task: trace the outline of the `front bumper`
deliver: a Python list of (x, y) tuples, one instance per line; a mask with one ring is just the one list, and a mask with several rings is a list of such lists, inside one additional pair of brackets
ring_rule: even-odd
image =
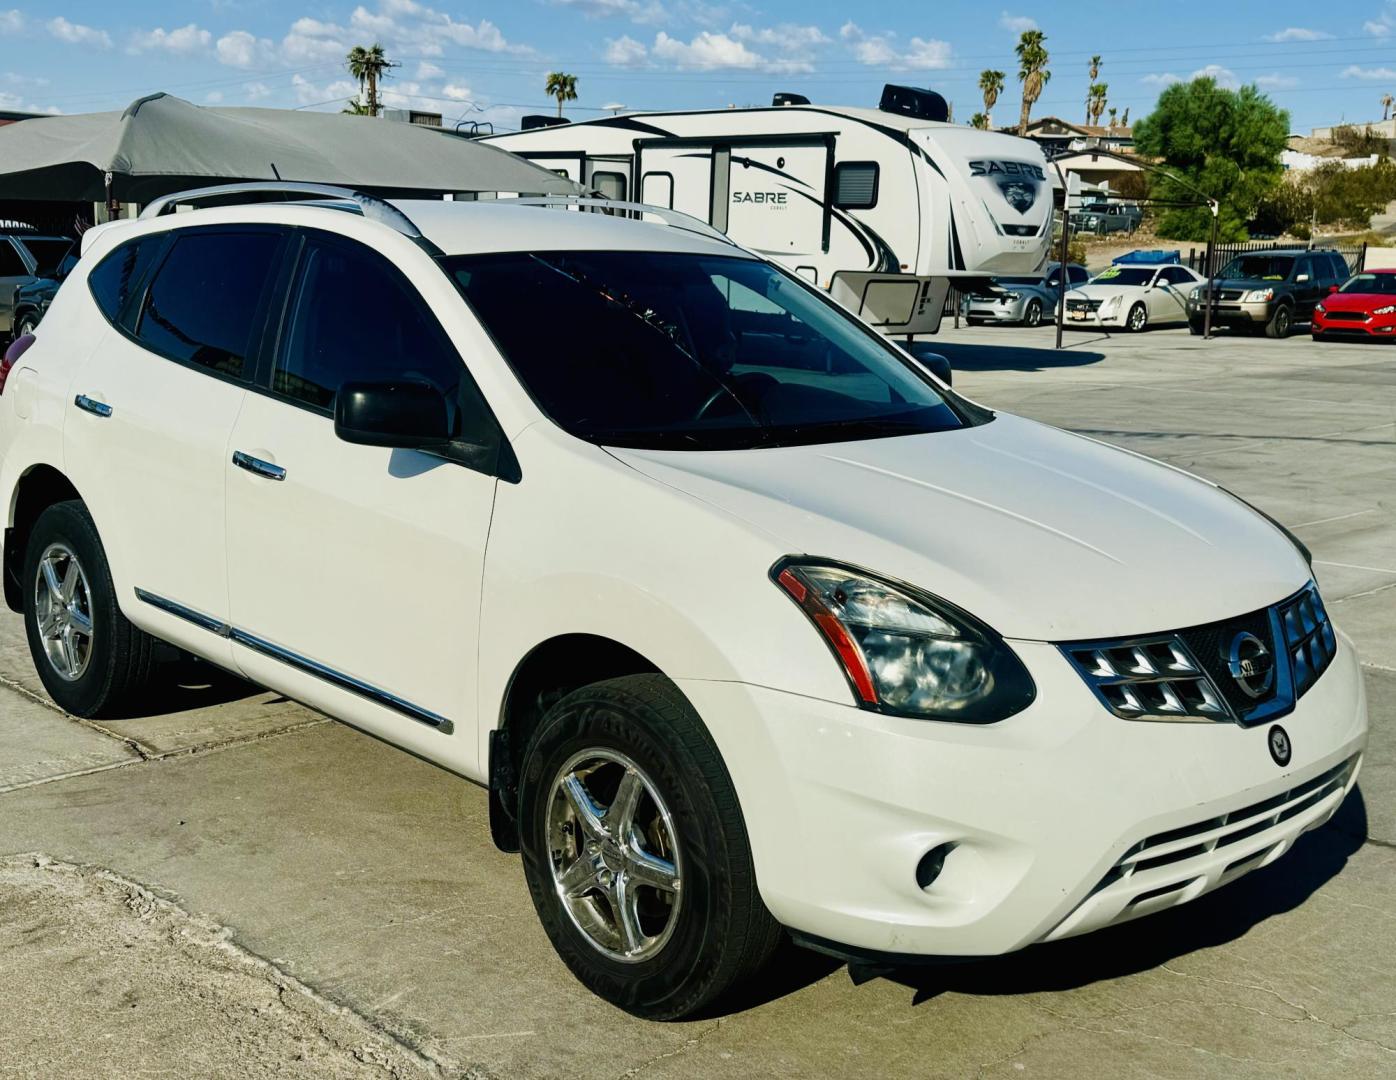
[(1068, 304), (1064, 322), (1066, 326), (1078, 326), (1102, 328), (1116, 328), (1125, 326), (1125, 317), (1131, 305), (1123, 304), (1107, 310), (1103, 307), (1094, 311), (1074, 309)]
[[(1368, 728), (1360, 670), (1350, 643), (1343, 637), (1333, 664), (1281, 722), (1292, 739), (1293, 760), (1281, 769), (1266, 749), (1270, 723), (1247, 729), (1233, 724), (1132, 723), (1107, 713), (1054, 645), (1013, 642), (1039, 687), (1031, 708), (999, 724), (981, 727), (886, 717), (843, 705), (740, 684), (690, 681), (681, 684), (716, 739), (741, 799), (763, 900), (778, 920), (804, 937), (848, 947), (848, 953), (933, 957), (993, 955), (1099, 928), (1192, 899), (1284, 854), (1302, 833), (1327, 821), (1355, 781)], [(952, 844), (939, 875), (924, 889), (917, 884), (916, 866), (929, 851)]]
[(1019, 299), (1002, 302), (998, 300), (979, 300), (971, 298), (965, 302), (962, 313), (964, 318), (980, 320), (987, 322), (1017, 323), (1023, 320), (1027, 301), (1021, 297)]
[[(1265, 326), (1269, 321), (1275, 306), (1275, 300), (1252, 302), (1228, 301), (1219, 300), (1212, 304), (1212, 326), (1235, 327)], [(1189, 300), (1187, 306), (1190, 320), (1201, 323), (1205, 318), (1206, 304), (1195, 300)]]
[(1315, 336), (1349, 336), (1361, 338), (1375, 338), (1391, 340), (1396, 337), (1396, 316), (1372, 316), (1362, 321), (1329, 318), (1325, 313), (1315, 312), (1311, 324), (1311, 333)]

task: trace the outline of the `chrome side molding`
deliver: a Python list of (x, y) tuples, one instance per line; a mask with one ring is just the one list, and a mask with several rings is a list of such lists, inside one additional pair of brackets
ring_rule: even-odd
[(396, 695), (251, 634), (176, 602), (137, 587), (135, 594), (140, 601), (278, 661), (284, 663), (446, 734), (454, 733), (454, 725), (451, 720)]

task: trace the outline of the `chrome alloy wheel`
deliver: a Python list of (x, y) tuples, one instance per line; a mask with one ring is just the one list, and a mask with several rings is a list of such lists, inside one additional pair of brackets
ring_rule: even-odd
[(675, 928), (681, 905), (682, 862), (671, 814), (652, 783), (633, 761), (618, 751), (594, 747), (572, 756), (554, 778), (548, 807), (547, 830), (553, 884), (566, 913), (589, 943), (608, 958), (627, 964), (652, 958), (665, 946)]
[(45, 550), (39, 561), (35, 583), (35, 608), (39, 633), (50, 665), (65, 680), (76, 681), (86, 672), (92, 655), (94, 639), (91, 598), (88, 581), (76, 555), (63, 543), (53, 543)]

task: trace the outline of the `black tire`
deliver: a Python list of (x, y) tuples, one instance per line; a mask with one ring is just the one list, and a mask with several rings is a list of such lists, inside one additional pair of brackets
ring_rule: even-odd
[(1040, 302), (1034, 299), (1029, 302), (1025, 310), (1023, 324), (1028, 327), (1036, 327), (1040, 325), (1042, 318), (1042, 307)]
[(15, 338), (34, 333), (38, 324), (37, 316), (32, 313), (26, 313), (19, 318), (15, 325), (14, 334)]
[[(41, 512), (30, 533), (26, 547), (21, 584), (26, 631), (33, 661), (43, 684), (55, 702), (67, 712), (84, 718), (110, 714), (134, 701), (149, 684), (154, 664), (155, 640), (129, 623), (119, 609), (111, 576), (98, 531), (84, 504), (76, 500), (54, 504)], [(91, 633), (82, 669), (72, 679), (64, 676), (50, 657), (40, 626), (39, 602), (40, 564), (46, 553), (67, 550), (80, 567), (86, 601), (77, 600), (78, 606), (85, 607)]]
[(1265, 335), (1270, 338), (1279, 339), (1287, 337), (1292, 327), (1292, 312), (1289, 304), (1279, 304), (1264, 328)]
[(964, 319), (965, 324), (970, 327), (978, 326), (983, 324), (984, 320), (967, 316), (965, 316)]
[[(731, 779), (707, 730), (680, 691), (663, 676), (646, 674), (601, 681), (571, 693), (548, 712), (523, 753), (519, 798), (520, 844), (525, 874), (537, 913), (557, 952), (578, 979), (600, 997), (637, 1016), (658, 1020), (677, 1019), (701, 1010), (750, 977), (766, 962), (781, 938), (781, 930), (759, 897), (745, 825)], [(667, 803), (675, 837), (680, 888), (668, 935), (652, 956), (630, 961), (615, 959), (583, 932), (558, 895), (548, 823), (555, 787), (569, 763), (595, 751), (625, 755)]]
[(1126, 329), (1132, 333), (1141, 332), (1147, 328), (1148, 322), (1147, 307), (1141, 302), (1136, 302), (1131, 308), (1126, 319)]
[(1196, 336), (1200, 336), (1204, 333), (1205, 327), (1204, 322), (1197, 320), (1190, 320), (1188, 324), (1189, 328), (1190, 334)]

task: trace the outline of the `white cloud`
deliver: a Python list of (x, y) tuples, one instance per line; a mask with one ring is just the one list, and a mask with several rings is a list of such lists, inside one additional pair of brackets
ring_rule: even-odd
[(292, 76), (291, 85), (297, 104), (301, 107), (324, 104), (333, 104), (341, 100), (346, 102), (358, 95), (359, 89), (357, 82), (347, 79), (339, 79), (323, 84), (315, 83), (298, 74)]
[(1299, 79), (1295, 77), (1282, 75), (1278, 73), (1273, 73), (1268, 75), (1259, 76), (1254, 81), (1259, 88), (1270, 90), (1293, 88), (1299, 85)]
[(473, 95), (469, 87), (462, 84), (448, 83), (441, 87), (441, 96), (453, 101), (464, 102), (472, 100)]
[(350, 18), (350, 28), (355, 34), (380, 40), (383, 44), (412, 49), (426, 56), (440, 56), (445, 44), (489, 52), (530, 53), (531, 49), (509, 44), (495, 24), (484, 18), (475, 24), (455, 21), (450, 15), (408, 0), (379, 0), (379, 8), (375, 13), (362, 6), (356, 8)]
[(625, 110), (626, 107), (623, 103), (612, 101), (601, 106), (602, 110), (613, 112), (619, 112)]
[(1020, 34), (1024, 32), (1037, 29), (1038, 25), (1034, 19), (1028, 16), (1013, 15), (1007, 11), (1003, 11), (998, 20), (998, 25), (1002, 28), (1016, 34)]
[(896, 35), (890, 32), (867, 33), (850, 20), (840, 28), (840, 37), (847, 43), (855, 58), (865, 65), (887, 68), (897, 71), (919, 71), (943, 69), (951, 65), (953, 57), (950, 44), (944, 41), (913, 37), (904, 50), (897, 42)]
[(220, 63), (230, 67), (245, 69), (269, 66), (275, 59), (275, 47), (271, 41), (259, 38), (248, 32), (239, 30), (231, 32), (219, 38), (215, 45), (215, 52)]
[(645, 45), (639, 41), (626, 35), (616, 39), (608, 39), (604, 57), (607, 62), (614, 65), (626, 67), (638, 67), (648, 64), (648, 51)]
[(1191, 73), (1190, 80), (1195, 80), (1199, 78), (1212, 78), (1221, 88), (1234, 89), (1239, 88), (1240, 82), (1235, 72), (1220, 65), (1212, 64)]
[(686, 43), (661, 31), (657, 34), (653, 47), (653, 54), (656, 58), (668, 61), (681, 68), (701, 70), (730, 69), (757, 69), (766, 65), (766, 59), (747, 48), (745, 44), (722, 33), (703, 31)]
[(0, 109), (34, 113), (41, 113), (60, 116), (63, 111), (52, 105), (45, 106), (28, 101), (19, 95), (11, 92), (0, 91)]
[(0, 34), (17, 34), (24, 30), (27, 21), (25, 15), (18, 10), (13, 9), (5, 11), (0, 11)]
[(50, 34), (59, 40), (72, 44), (95, 46), (102, 48), (110, 48), (112, 44), (111, 38), (105, 30), (95, 29), (85, 25), (73, 23), (61, 16), (52, 19), (46, 24)]
[(1334, 35), (1324, 31), (1305, 28), (1290, 27), (1274, 33), (1265, 35), (1263, 39), (1268, 42), (1307, 42), (1332, 39)]
[(319, 63), (343, 58), (350, 48), (346, 31), (337, 25), (303, 16), (295, 21), (281, 43), (281, 55), (287, 62), (300, 63)]
[(206, 50), (212, 42), (212, 34), (192, 23), (183, 27), (168, 31), (158, 27), (147, 32), (138, 32), (132, 36), (128, 51), (135, 53), (151, 50), (165, 51), (177, 54), (188, 55)]
[(653, 24), (666, 21), (670, 14), (658, 0), (646, 2), (639, 0), (548, 0), (552, 5), (578, 11), (588, 18), (622, 17), (636, 23)]
[(1357, 65), (1350, 65), (1341, 72), (1341, 77), (1370, 81), (1391, 81), (1396, 80), (1396, 69), (1387, 67), (1364, 68)]
[(421, 61), (417, 67), (416, 76), (419, 80), (428, 80), (442, 77), (445, 73), (443, 69), (436, 65), (426, 61)]
[(1363, 30), (1367, 34), (1379, 38), (1389, 38), (1396, 29), (1396, 0), (1388, 0), (1385, 8), (1375, 19), (1364, 22)]
[(818, 27), (810, 25), (782, 24), (772, 27), (758, 29), (746, 24), (733, 24), (729, 31), (730, 36), (737, 40), (791, 51), (825, 44), (830, 41)]
[(271, 96), (272, 92), (270, 87), (263, 83), (259, 82), (255, 82), (248, 85), (244, 88), (246, 97), (250, 101), (259, 101)]
[(1181, 77), (1173, 73), (1170, 72), (1166, 73), (1156, 73), (1143, 76), (1139, 81), (1143, 84), (1162, 88), (1172, 84), (1184, 81)]

